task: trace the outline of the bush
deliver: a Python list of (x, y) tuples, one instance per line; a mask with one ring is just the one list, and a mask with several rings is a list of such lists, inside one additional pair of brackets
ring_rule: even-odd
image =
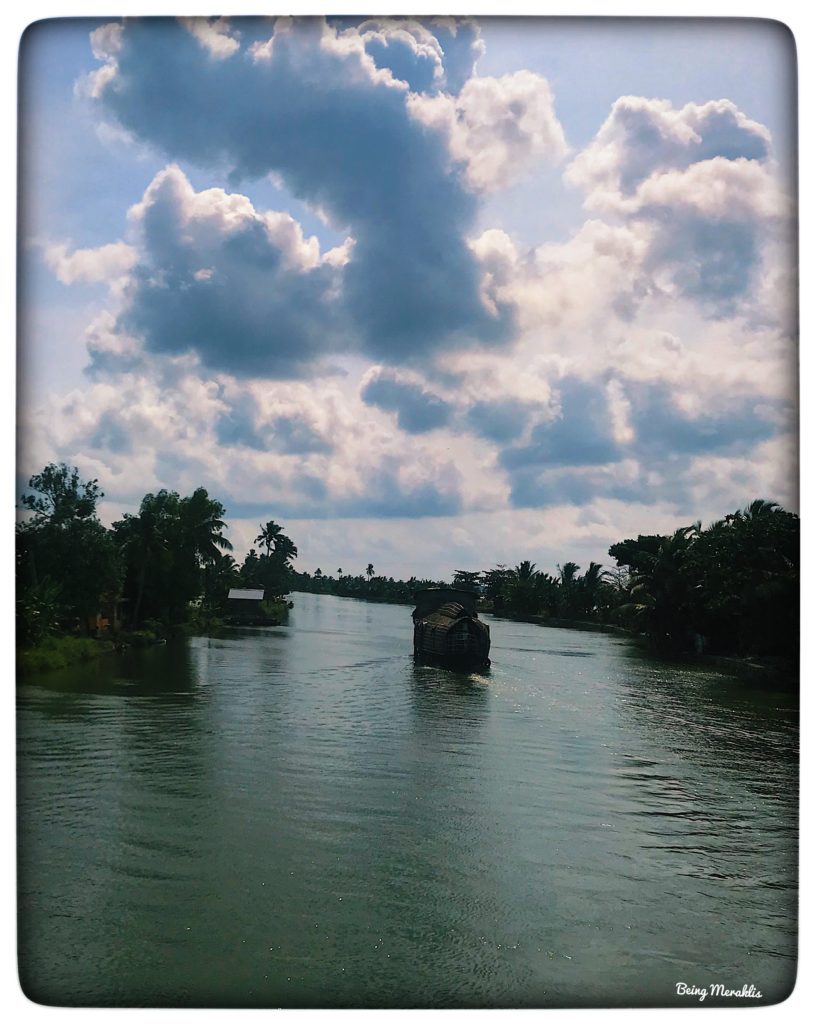
[(63, 637), (47, 639), (37, 646), (18, 651), (17, 668), (19, 676), (39, 673), (64, 668), (70, 665), (89, 661), (113, 649), (112, 644), (86, 638)]

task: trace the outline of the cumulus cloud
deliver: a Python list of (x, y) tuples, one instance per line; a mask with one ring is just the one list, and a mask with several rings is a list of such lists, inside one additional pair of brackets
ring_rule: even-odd
[[(541, 327), (567, 327), (573, 331), (608, 322), (609, 313), (628, 314), (654, 286), (645, 278), (643, 267), (650, 245), (650, 232), (639, 225), (614, 225), (593, 218), (585, 222), (567, 242), (545, 244), (525, 252), (519, 250), (512, 238), (500, 229), (490, 229), (470, 242), (482, 269), (482, 292), (486, 304), (513, 304), (522, 332), (527, 333)], [(565, 349), (558, 343), (558, 350), (568, 352), (575, 346), (569, 344)]]
[(585, 191), (587, 208), (617, 216), (648, 230), (648, 247), (642, 270), (667, 294), (688, 296), (705, 305), (712, 315), (731, 315), (738, 301), (755, 286), (762, 267), (762, 250), (790, 217), (790, 202), (783, 196), (773, 176), (769, 131), (743, 114), (730, 100), (719, 100), (700, 105), (691, 103), (677, 110), (667, 101), (625, 96), (618, 100), (593, 142), (575, 158), (566, 173), (566, 180)]
[(684, 505), (683, 482), (701, 458), (715, 455), (721, 459), (743, 457), (757, 445), (778, 434), (777, 407), (759, 404), (753, 399), (724, 398), (716, 408), (700, 407), (691, 395), (685, 398), (662, 383), (650, 384), (611, 377), (603, 383), (567, 378), (558, 383), (554, 415), (536, 424), (527, 443), (505, 447), (498, 460), (510, 477), (511, 500), (516, 507), (569, 503), (583, 505), (601, 496), (621, 500), (641, 500), (645, 493), (650, 501), (670, 501)]
[(114, 280), (124, 275), (133, 268), (138, 258), (136, 250), (131, 246), (123, 242), (116, 242), (96, 248), (70, 250), (67, 244), (54, 244), (46, 246), (44, 253), (45, 262), (52, 269), (59, 280), (64, 284), (105, 282)]
[(472, 500), (473, 490), (481, 486), (478, 473), (465, 481), (460, 468), (467, 465), (466, 444), (463, 455), (439, 448), (420, 434), (406, 451), (400, 432), (359, 399), (358, 386), (332, 377), (318, 383), (246, 381), (222, 374), (208, 380), (200, 376), (195, 365), (182, 357), (167, 357), (126, 372), (98, 376), (93, 382), (62, 397), (50, 396), (45, 404), (25, 410), (26, 459), (35, 458), (40, 462), (66, 460), (104, 481), (108, 499), (126, 505), (137, 504), (143, 492), (165, 487), (182, 491), (203, 485), (225, 502), (231, 516), (249, 515), (247, 503), (288, 518), (416, 517), (455, 514)]
[[(227, 501), (232, 516), (396, 518), (507, 513), (503, 522), (531, 522), (524, 509), (569, 521), (572, 538), (582, 528), (570, 511), (580, 507), (596, 535), (598, 507), (687, 508), (694, 518), (734, 488), (739, 472), (749, 484), (778, 481), (766, 462), (791, 425), (790, 275), (779, 274), (790, 254), (782, 230), (789, 211), (775, 184), (769, 134), (726, 100), (674, 109), (667, 101), (620, 99), (594, 141), (572, 162), (566, 178), (584, 191), (591, 216), (565, 240), (525, 248), (498, 226), (476, 234), (476, 215), (484, 193), (512, 184), (543, 160), (562, 161), (568, 150), (547, 81), (529, 70), (490, 79), (472, 76), (483, 44), (472, 21), (377, 18), (298, 21), (283, 18), (115, 24), (96, 30), (91, 45), (103, 65), (89, 84), (100, 110), (144, 144), (199, 166), (228, 187), (196, 191), (178, 166), (165, 167), (131, 211), (127, 240), (92, 251), (52, 245), (44, 258), (64, 282), (108, 280), (113, 286), (111, 310), (96, 317), (87, 332), (94, 377), (88, 393), (64, 400), (31, 431), (41, 455), (74, 460), (120, 497), (133, 488), (206, 486)], [(276, 185), (311, 207), (345, 241), (327, 252), (288, 214), (260, 210), (238, 188), (238, 182), (272, 174)]]
[(517, 439), (524, 431), (535, 408), (508, 397), (497, 399), (476, 401), (466, 411), (466, 421), (469, 428), (473, 433), (498, 444), (504, 444)]
[(417, 120), (446, 135), (451, 158), (464, 166), (467, 183), (475, 192), (485, 192), (509, 186), (521, 178), (541, 159), (556, 163), (566, 156), (567, 146), (563, 129), (555, 114), (553, 97), (547, 80), (538, 74), (524, 70), (498, 78), (486, 77), (468, 79), (456, 97), (446, 94), (433, 96), (413, 95), (408, 98), (408, 109)]
[(362, 400), (385, 411), (395, 413), (399, 427), (408, 433), (415, 434), (424, 433), (446, 425), (450, 421), (454, 408), (451, 404), (416, 380), (380, 369), (375, 369), (367, 375), (361, 391)]
[(178, 20), (214, 59), (225, 59), (233, 55), (240, 47), (239, 41), (234, 35), (230, 34), (231, 28), (228, 18), (183, 17)]
[(576, 379), (566, 379), (559, 385), (555, 410), (552, 418), (537, 425), (533, 430), (529, 443), (522, 446), (505, 449), (501, 458), (502, 465), (510, 471), (530, 465), (567, 466), (599, 465), (617, 461), (621, 453), (612, 429), (607, 394), (602, 387)]
[(437, 90), (445, 84), (444, 53), (438, 39), (428, 27), (413, 19), (376, 18), (366, 20), (356, 29), (349, 29), (348, 33), (356, 32), (362, 38), (366, 53), (370, 55), (379, 69), (387, 68), (395, 78), (406, 83), (415, 92)]
[(400, 17), (379, 17), (364, 19), (344, 17), (329, 17), (327, 22), (337, 29), (346, 45), (353, 46), (361, 44), (378, 69), (386, 70), (396, 79), (407, 84), (412, 92), (444, 92), (455, 95), (475, 73), (476, 65), (485, 48), (478, 23), (470, 17), (438, 17), (422, 20)]
[(436, 17), (430, 20), (429, 26), (438, 40), (444, 55), (445, 91), (454, 95), (458, 93), (466, 82), (475, 74), (477, 62), (486, 50), (477, 22), (471, 18)]
[(215, 435), (219, 444), (228, 447), (242, 447), (266, 452), (273, 451), (285, 455), (330, 454), (334, 446), (329, 437), (301, 410), (289, 411), (289, 407), (279, 408), (271, 416), (266, 415), (250, 390), (231, 387), (231, 396), (224, 395), (226, 408), (215, 424)]
[(742, 159), (764, 161), (770, 156), (770, 135), (765, 127), (749, 119), (729, 100), (713, 101), (700, 105), (691, 102), (678, 110), (668, 101), (626, 96), (615, 101), (609, 116), (590, 145), (575, 158), (567, 173), (567, 180), (587, 192), (587, 203), (593, 209), (614, 208), (631, 195), (653, 175), (687, 168), (692, 164), (720, 157), (729, 160)]
[(197, 194), (179, 168), (172, 166), (158, 174), (139, 203), (130, 210), (130, 220), (140, 242), (140, 260), (133, 270), (126, 303), (118, 319), (119, 330), (141, 337), (150, 352), (175, 354), (194, 352), (206, 366), (244, 376), (299, 377), (322, 357), (349, 343), (337, 294), (342, 270), (333, 260), (322, 259), (316, 238), (304, 238), (300, 225), (287, 214), (256, 211), (246, 197), (211, 188)]
[(175, 158), (210, 166), (228, 164), (235, 180), (277, 173), (294, 196), (324, 211), (336, 226), (353, 236), (354, 245), (343, 274), (343, 299), (362, 347), (374, 357), (398, 363), (420, 358), (443, 347), (504, 342), (512, 330), (511, 309), (487, 310), (481, 301), (477, 263), (465, 239), (475, 219), (475, 200), (450, 164), (444, 138), (412, 117), (407, 106), (408, 86), (385, 69), (377, 69), (359, 33), (340, 32), (321, 21), (277, 19), (271, 35), (269, 21), (249, 18), (241, 22), (241, 50), (216, 61), (190, 32), (176, 22), (126, 22), (120, 33), (108, 32), (104, 66), (92, 85), (100, 103), (125, 129)]

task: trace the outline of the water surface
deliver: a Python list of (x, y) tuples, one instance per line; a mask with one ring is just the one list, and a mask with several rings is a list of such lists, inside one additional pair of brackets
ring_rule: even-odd
[(409, 609), (317, 595), (297, 595), (289, 626), (183, 641), (43, 677), (18, 688), (20, 971), (26, 992), (42, 1002), (79, 1005), (300, 1006), (554, 1006), (689, 1005), (697, 1000), (676, 996), (676, 985), (756, 985), (766, 1002), (784, 998), (794, 980), (798, 724), (793, 699), (721, 675), (649, 661), (627, 639), (490, 619), (493, 665), (488, 674), (467, 676), (413, 664)]

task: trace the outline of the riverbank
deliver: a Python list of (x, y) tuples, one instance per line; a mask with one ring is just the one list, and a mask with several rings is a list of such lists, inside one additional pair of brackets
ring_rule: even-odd
[(171, 627), (164, 627), (152, 620), (149, 624), (150, 628), (128, 631), (121, 630), (98, 637), (54, 636), (33, 647), (18, 648), (16, 654), (17, 677), (21, 678), (65, 668), (94, 660), (102, 656), (134, 648), (155, 646), (176, 637), (219, 634), (229, 626), (278, 626), (288, 622), (289, 606), (286, 601), (264, 603), (261, 615), (247, 619), (220, 618), (200, 611), (188, 621)]
[[(718, 671), (750, 682), (772, 686), (782, 684), (791, 689), (798, 684), (798, 666), (795, 659), (743, 657), (732, 655), (684, 652), (664, 659), (671, 664), (695, 666)], [(643, 646), (648, 646), (648, 639), (645, 635), (615, 624), (530, 615), (501, 614), (489, 612), (496, 618), (529, 623), (541, 626), (618, 635)]]
[(18, 649), (16, 661), (17, 665), (17, 674), (21, 677), (66, 668), (72, 665), (90, 661), (102, 656), (116, 652), (116, 644), (111, 640), (103, 640), (67, 636), (50, 638), (33, 648)]
[(238, 615), (227, 615), (222, 620), (218, 620), (220, 625), (233, 626), (277, 626), (285, 624), (289, 616), (290, 602), (283, 600), (272, 602), (263, 602), (256, 614), (250, 614), (242, 613)]
[(498, 612), (488, 608), (479, 608), (479, 611), (492, 615), (496, 618), (529, 623), (542, 626), (571, 629), (589, 632), (600, 632), (624, 636), (633, 639), (637, 639), (639, 634), (618, 625), (607, 623), (600, 623), (584, 620), (574, 620), (530, 614), (515, 614), (507, 612)]

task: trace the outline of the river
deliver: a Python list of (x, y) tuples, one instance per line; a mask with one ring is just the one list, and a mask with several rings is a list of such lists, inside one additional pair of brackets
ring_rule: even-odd
[(716, 673), (672, 666), (649, 659), (625, 638), (486, 618), (492, 630), (492, 669), (478, 677), (413, 665), (410, 608), (298, 593), (288, 626), (173, 642), (30, 680), (18, 686), (19, 951), (23, 989), (37, 1001), (66, 1005), (483, 1007), (697, 1005), (699, 995), (677, 995), (677, 986), (755, 986), (762, 998), (720, 998), (723, 1005), (775, 1002), (787, 995), (795, 979), (798, 715), (793, 695), (769, 692)]

